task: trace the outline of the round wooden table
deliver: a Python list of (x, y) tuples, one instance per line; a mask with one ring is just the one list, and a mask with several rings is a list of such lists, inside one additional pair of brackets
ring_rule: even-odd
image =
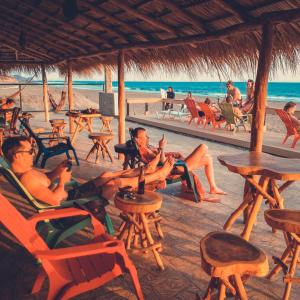
[(99, 133), (93, 133), (89, 135), (89, 138), (92, 139), (92, 140), (94, 144), (87, 156), (86, 159), (87, 161), (91, 155), (95, 152), (96, 152), (96, 156), (95, 161), (96, 164), (99, 160), (100, 155), (100, 151), (101, 151), (103, 159), (104, 159), (106, 154), (108, 155), (112, 163), (113, 161), (113, 157), (109, 149), (108, 145), (113, 138), (113, 135), (109, 133), (106, 133), (103, 132)]
[[(271, 208), (284, 208), (284, 200), (280, 193), (295, 181), (300, 179), (300, 159), (290, 159), (278, 157), (264, 153), (249, 152), (240, 154), (224, 156), (219, 156), (218, 159), (222, 165), (226, 166), (229, 171), (239, 174), (246, 179), (243, 201), (240, 205), (231, 215), (224, 225), (224, 229), (227, 231), (243, 212), (246, 219), (244, 229), (242, 233), (242, 237), (249, 240), (252, 229), (263, 200), (266, 199)], [(279, 188), (275, 180), (286, 181)]]
[(242, 279), (242, 275), (263, 277), (267, 275), (269, 268), (267, 257), (261, 250), (238, 236), (225, 232), (211, 232), (201, 239), (200, 243), (201, 263), (202, 267), (207, 274), (212, 277), (205, 295), (202, 299), (210, 299), (214, 289), (217, 287), (219, 291), (219, 295), (218, 299), (225, 299), (226, 289), (227, 287), (233, 295), (239, 294), (239, 299), (246, 300), (247, 298)]
[[(281, 258), (275, 257), (273, 255), (273, 260), (277, 265), (270, 273), (268, 276), (269, 280), (275, 275), (282, 269), (284, 273), (283, 281), (286, 285), (283, 297), (283, 299), (288, 300), (290, 295), (292, 284), (293, 282), (300, 283), (300, 278), (294, 277), (297, 265), (299, 261), (300, 245), (300, 210), (292, 210), (284, 209), (280, 210), (276, 209), (270, 209), (264, 212), (265, 219), (268, 225), (278, 230), (282, 230), (284, 235), (287, 246), (282, 255)], [(290, 266), (287, 265), (289, 258), (290, 260)]]
[(160, 208), (162, 203), (162, 196), (155, 192), (148, 191), (143, 194), (136, 194), (134, 199), (121, 197), (120, 193), (117, 193), (115, 199), (115, 206), (122, 211), (121, 217), (123, 221), (119, 229), (120, 232), (118, 238), (125, 241), (126, 249), (133, 249), (145, 252), (149, 250), (153, 252), (155, 258), (160, 270), (164, 270), (164, 266), (158, 251), (162, 250), (162, 244), (159, 242), (155, 242), (152, 236), (149, 226), (150, 224), (154, 224), (159, 235), (162, 239), (163, 235), (160, 225), (161, 219), (157, 212)]
[(54, 134), (58, 134), (59, 137), (63, 137), (65, 136), (64, 131), (64, 127), (65, 129), (66, 124), (64, 120), (65, 119), (53, 119), (49, 120), (49, 121), (52, 127), (52, 131)]

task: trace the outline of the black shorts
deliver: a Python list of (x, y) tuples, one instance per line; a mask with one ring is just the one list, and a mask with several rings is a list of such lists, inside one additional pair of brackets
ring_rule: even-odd
[(200, 117), (202, 117), (200, 118), (205, 117), (205, 113), (202, 111), (198, 111), (199, 118)]
[(89, 181), (72, 189), (68, 191), (68, 200), (74, 200), (91, 196), (101, 196), (102, 190), (101, 192), (101, 187), (96, 187), (93, 181)]

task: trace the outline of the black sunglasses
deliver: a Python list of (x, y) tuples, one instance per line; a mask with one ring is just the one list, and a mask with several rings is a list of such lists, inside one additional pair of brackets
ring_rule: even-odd
[(32, 148), (29, 150), (23, 150), (17, 151), (13, 154), (22, 153), (29, 153), (31, 155), (34, 153), (34, 149)]

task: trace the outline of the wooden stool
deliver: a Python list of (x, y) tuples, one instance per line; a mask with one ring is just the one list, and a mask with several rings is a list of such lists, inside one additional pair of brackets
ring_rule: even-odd
[(110, 125), (113, 119), (113, 117), (105, 116), (101, 116), (102, 124), (103, 124), (101, 129), (100, 132), (106, 132), (112, 134), (113, 132)]
[[(285, 300), (289, 299), (290, 294), (292, 285), (293, 282), (300, 283), (300, 278), (293, 277), (294, 276), (299, 258), (300, 246), (300, 210), (276, 209), (270, 209), (264, 212), (264, 216), (267, 223), (269, 225), (274, 229), (282, 230), (284, 235), (287, 246), (282, 255), (280, 259), (277, 257), (273, 256), (273, 260), (277, 265), (270, 273), (268, 276), (269, 280), (275, 275), (282, 269), (284, 273), (283, 281), (287, 284), (286, 285), (283, 297)], [(286, 263), (289, 258), (291, 258), (290, 264), (289, 268)]]
[(59, 137), (63, 137), (65, 136), (64, 131), (64, 127), (65, 129), (66, 124), (64, 120), (65, 119), (54, 119), (50, 120), (50, 123), (52, 127), (52, 131), (53, 133), (57, 133)]
[[(160, 209), (162, 202), (162, 197), (157, 193), (148, 191), (143, 194), (136, 194), (136, 199), (122, 198), (118, 192), (115, 198), (115, 206), (123, 212), (120, 217), (124, 220), (119, 229), (118, 239), (125, 240), (126, 249), (131, 249), (140, 250), (145, 252), (151, 250), (153, 253), (160, 270), (164, 270), (164, 266), (158, 251), (162, 250), (162, 244), (154, 241), (149, 228), (149, 224), (155, 224), (156, 229), (158, 232), (160, 237), (164, 237), (159, 223), (160, 223), (161, 219), (156, 212)], [(131, 245), (133, 241), (133, 246)]]
[(113, 139), (113, 135), (108, 133), (94, 133), (89, 135), (89, 138), (92, 139), (92, 140), (94, 144), (87, 156), (86, 159), (87, 160), (89, 159), (90, 155), (94, 153), (96, 150), (96, 154), (95, 163), (99, 162), (100, 150), (102, 153), (103, 160), (105, 157), (105, 153), (108, 154), (108, 155), (112, 163), (113, 161), (113, 157), (108, 147), (109, 142)]
[(247, 299), (247, 295), (241, 278), (243, 275), (252, 276), (266, 276), (268, 272), (268, 261), (266, 255), (260, 250), (239, 236), (234, 235), (226, 232), (213, 232), (206, 235), (200, 242), (200, 250), (202, 261), (202, 267), (207, 274), (211, 276), (211, 279), (207, 290), (203, 299), (210, 299), (211, 294), (216, 287), (219, 291), (218, 300), (225, 299), (226, 289), (227, 287), (233, 295), (237, 294), (241, 300)]

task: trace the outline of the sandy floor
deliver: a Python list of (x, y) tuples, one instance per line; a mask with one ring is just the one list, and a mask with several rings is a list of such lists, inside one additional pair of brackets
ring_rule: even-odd
[[(229, 194), (222, 197), (222, 202), (216, 204), (207, 202), (198, 204), (191, 201), (189, 196), (180, 194), (180, 184), (171, 185), (161, 193), (164, 199), (160, 212), (163, 219), (162, 229), (164, 233), (162, 258), (166, 268), (165, 272), (158, 272), (152, 253), (136, 254), (129, 252), (132, 259), (137, 268), (140, 281), (146, 299), (172, 299), (193, 300), (198, 291), (202, 296), (210, 279), (201, 268), (201, 260), (199, 252), (199, 240), (210, 231), (220, 230), (230, 214), (240, 203), (243, 192), (243, 179), (239, 176), (230, 172), (219, 164), (217, 156), (221, 154), (237, 154), (244, 152), (242, 149), (205, 141), (213, 158), (217, 183)], [(44, 285), (41, 294), (35, 297), (29, 295), (30, 289), (37, 272), (37, 265), (30, 255), (14, 242), (1, 230), (0, 247), (0, 281), (1, 299), (45, 299), (48, 284)], [(271, 269), (273, 266), (272, 255), (280, 256), (284, 248), (284, 241), (281, 232), (273, 234), (264, 220), (263, 211), (267, 206), (263, 204), (250, 240), (254, 244), (266, 252)], [(106, 160), (101, 159), (98, 165), (93, 164), (93, 159), (89, 162), (83, 161), (92, 144), (87, 137), (87, 133), (83, 132), (75, 146), (81, 161), (80, 167), (74, 166), (73, 171), (74, 176), (86, 179), (93, 178), (103, 171), (121, 169), (121, 163), (117, 159), (113, 164)], [(102, 287), (78, 297), (78, 299), (104, 299), (110, 300), (135, 299), (130, 277), (127, 275), (114, 280)], [(284, 287), (282, 280), (282, 272), (273, 282), (263, 278), (254, 278), (246, 282), (246, 289), (250, 300), (271, 300), (281, 299)], [(193, 138), (148, 127), (151, 143), (155, 145), (164, 133), (168, 141), (168, 150), (175, 151), (180, 151), (187, 156), (198, 144), (205, 142), (198, 138)], [(296, 181), (284, 194), (286, 208), (300, 209), (299, 195), (300, 191), (300, 185)], [(11, 193), (8, 185), (1, 183), (1, 191), (5, 193), (22, 212), (28, 214), (31, 210), (21, 202), (19, 197)], [(116, 229), (120, 223), (119, 211), (115, 208), (112, 199), (108, 209)], [(83, 243), (91, 234), (83, 233), (72, 239), (71, 244)], [(300, 286), (294, 283), (290, 300), (299, 300)], [(49, 125), (42, 122), (42, 114), (35, 114), (32, 124), (38, 127)], [(46, 167), (51, 168), (65, 157), (59, 157), (50, 160)], [(196, 171), (207, 190), (207, 184), (203, 170)], [(232, 232), (239, 234), (243, 226), (240, 220), (233, 228)], [(113, 130), (117, 133), (117, 123), (114, 119)], [(95, 122), (95, 130), (99, 130), (100, 122)], [(125, 127), (136, 126), (128, 122)], [(117, 135), (111, 145), (117, 143)], [(298, 266), (298, 277), (300, 270)]]

